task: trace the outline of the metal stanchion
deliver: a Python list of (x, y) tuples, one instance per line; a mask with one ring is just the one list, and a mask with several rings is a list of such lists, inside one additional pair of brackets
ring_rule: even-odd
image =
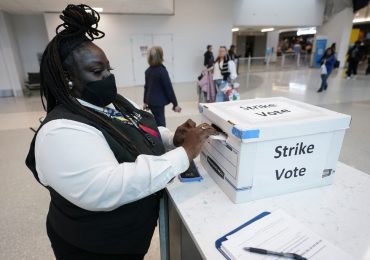
[(310, 56), (310, 66), (313, 67), (314, 65), (314, 52), (312, 52)]
[(269, 70), (270, 66), (269, 68), (270, 63), (271, 55), (267, 55), (266, 62), (266, 69)]

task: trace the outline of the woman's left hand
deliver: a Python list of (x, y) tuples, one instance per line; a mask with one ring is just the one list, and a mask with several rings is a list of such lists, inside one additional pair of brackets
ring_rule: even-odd
[(189, 119), (188, 120), (177, 128), (175, 132), (173, 140), (173, 144), (177, 147), (181, 146), (183, 144), (184, 140), (185, 134), (189, 129), (194, 128), (196, 127), (196, 123), (193, 120)]

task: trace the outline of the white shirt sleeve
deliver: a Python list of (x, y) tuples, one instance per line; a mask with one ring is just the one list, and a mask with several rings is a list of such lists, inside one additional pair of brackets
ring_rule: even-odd
[(235, 80), (237, 77), (236, 66), (234, 61), (230, 60), (229, 62), (228, 60), (228, 66), (230, 74), (230, 78), (233, 80)]
[(185, 171), (189, 166), (188, 156), (184, 148), (179, 147), (160, 156), (144, 155), (139, 155), (135, 162), (118, 163), (113, 153), (101, 132), (95, 128), (79, 122), (63, 119), (59, 119), (46, 123), (37, 134), (35, 146), (35, 153), (36, 169), (41, 183), (51, 187), (67, 200), (76, 205), (87, 210), (96, 211), (110, 211), (122, 205), (138, 200), (163, 189), (172, 178)]

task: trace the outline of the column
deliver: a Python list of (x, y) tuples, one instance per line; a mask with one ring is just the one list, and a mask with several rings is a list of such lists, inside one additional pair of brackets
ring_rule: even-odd
[(270, 31), (272, 32), (267, 32), (266, 47), (267, 48), (272, 48), (273, 52), (270, 61), (275, 62), (277, 57), (277, 50), (279, 42), (279, 31)]
[(317, 35), (321, 35), (326, 37), (328, 41), (327, 43), (328, 47), (335, 42), (336, 44), (337, 59), (340, 61), (340, 66), (343, 67), (345, 63), (345, 59), (348, 49), (349, 45), (349, 41), (352, 28), (354, 15), (352, 8), (346, 8), (338, 13), (334, 15), (326, 22), (322, 25), (317, 28)]
[(0, 10), (0, 66), (1, 70), (0, 75), (2, 77), (0, 81), (0, 97), (7, 96), (22, 96), (23, 94), (22, 88), (23, 82), (23, 71), (17, 47), (15, 36), (13, 33), (11, 22), (8, 14)]

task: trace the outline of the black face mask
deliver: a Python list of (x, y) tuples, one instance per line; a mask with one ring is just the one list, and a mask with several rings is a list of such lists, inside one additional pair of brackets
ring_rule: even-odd
[(92, 104), (100, 107), (104, 107), (108, 105), (113, 102), (116, 98), (117, 94), (117, 89), (114, 75), (110, 74), (109, 76), (101, 80), (99, 80), (87, 83), (81, 94), (81, 99), (82, 99)]

